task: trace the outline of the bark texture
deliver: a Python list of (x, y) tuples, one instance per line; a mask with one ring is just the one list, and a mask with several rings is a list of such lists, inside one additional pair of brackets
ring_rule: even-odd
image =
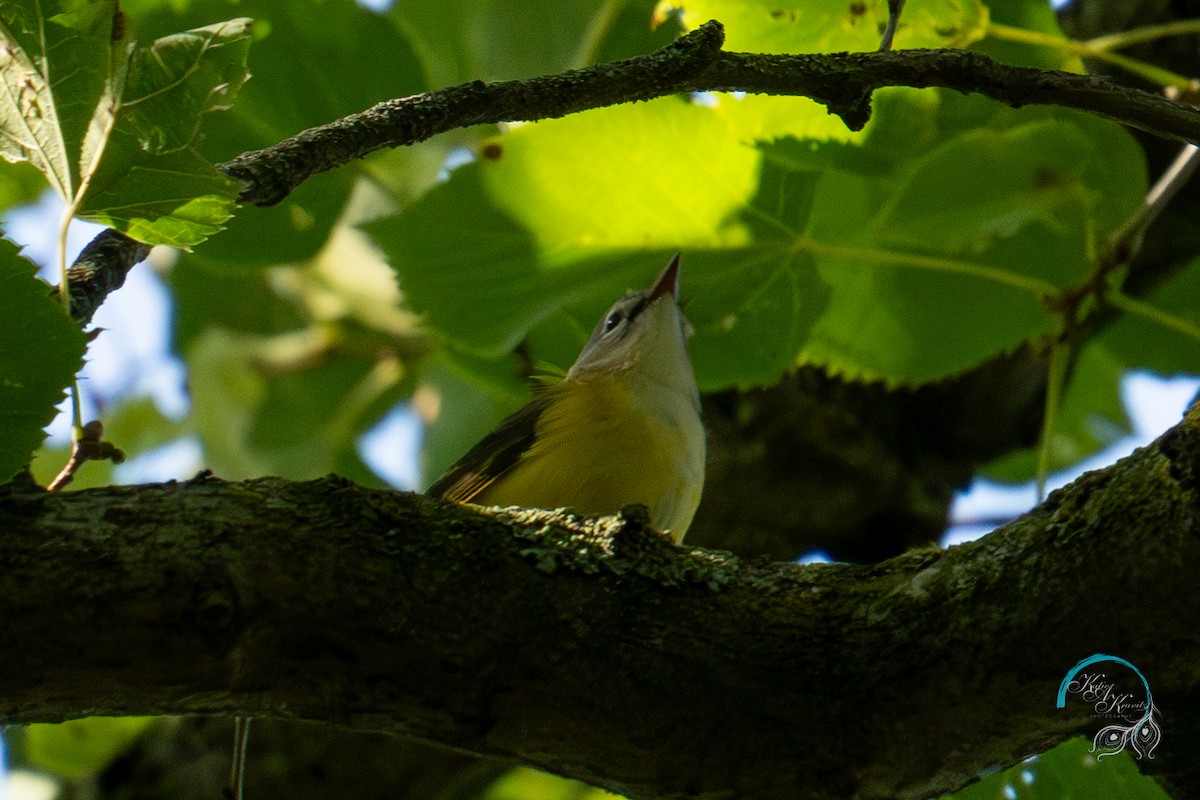
[(1164, 745), (1150, 766), (1181, 786), (1189, 782), (1195, 731), (1169, 722), (1194, 713), (1200, 692), (1200, 588), (1200, 409), (1128, 460), (1078, 479), (1029, 515), (976, 542), (946, 551), (916, 551), (875, 566), (781, 564), (674, 546), (646, 527), (640, 508), (589, 523), (551, 512), (482, 513), (409, 494), (368, 490), (334, 477), (300, 484), (270, 478), (232, 484), (214, 479), (48, 495), (16, 487), (0, 501), (0, 647), (0, 723), (55, 721), (87, 714), (231, 714), (328, 721), (523, 761), (641, 798), (925, 798), (957, 789), (982, 772), (1099, 727), (1082, 703), (1054, 708), (1058, 683), (1073, 664), (1096, 651), (1118, 654), (1142, 668), (1164, 713)]

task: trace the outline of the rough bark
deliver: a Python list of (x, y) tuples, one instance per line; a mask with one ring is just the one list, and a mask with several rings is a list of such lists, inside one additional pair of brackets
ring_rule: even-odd
[[(674, 546), (645, 527), (639, 508), (588, 524), (544, 511), (489, 515), (414, 495), (363, 489), (336, 477), (298, 484), (270, 478), (232, 484), (214, 479), (48, 495), (16, 488), (0, 502), (0, 647), (0, 723), (51, 721), (96, 714), (232, 714), (316, 720), (430, 740), (461, 749), (518, 759), (642, 798), (932, 797), (962, 786), (978, 774), (1098, 727), (1082, 707), (1053, 708), (1058, 683), (1069, 667), (1097, 650), (1119, 654), (1143, 669), (1168, 720), (1188, 716), (1200, 694), (1200, 593), (1194, 580), (1200, 560), (1200, 409), (1183, 423), (1131, 457), (1055, 493), (1033, 513), (968, 546), (913, 552), (876, 566), (781, 564)], [(1162, 754), (1150, 766), (1186, 783), (1194, 741), (1175, 741), (1167, 724)]]

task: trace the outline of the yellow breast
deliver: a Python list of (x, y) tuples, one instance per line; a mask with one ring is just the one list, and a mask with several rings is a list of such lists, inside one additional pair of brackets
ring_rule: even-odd
[(548, 508), (571, 507), (589, 515), (610, 514), (633, 502), (647, 505), (655, 528), (669, 530), (677, 542), (681, 540), (695, 513), (701, 495), (704, 470), (704, 434), (694, 398), (657, 383), (631, 383), (627, 376), (619, 383), (608, 377), (568, 383), (554, 389), (556, 397), (539, 419), (535, 444), (515, 465), (471, 499), (473, 503)]

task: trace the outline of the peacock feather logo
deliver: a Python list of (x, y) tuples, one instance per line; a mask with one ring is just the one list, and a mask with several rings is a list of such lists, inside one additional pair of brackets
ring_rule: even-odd
[[(1162, 734), (1148, 681), (1137, 667), (1123, 658), (1106, 654), (1095, 654), (1078, 662), (1066, 675), (1060, 685), (1057, 698), (1057, 708), (1065, 708), (1067, 694), (1077, 694), (1086, 702), (1091, 704), (1097, 716), (1121, 720), (1103, 727), (1094, 737), (1091, 751), (1097, 754), (1097, 762), (1104, 757), (1120, 753), (1128, 747), (1139, 760), (1143, 757), (1153, 758), (1153, 752), (1160, 742)], [(1137, 676), (1144, 691), (1144, 700), (1136, 698), (1132, 693), (1120, 693), (1115, 682), (1108, 679), (1106, 673), (1086, 669), (1105, 662), (1111, 662), (1128, 668)]]

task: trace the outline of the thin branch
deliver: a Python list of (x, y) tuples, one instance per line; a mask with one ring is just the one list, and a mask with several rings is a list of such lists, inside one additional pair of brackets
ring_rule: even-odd
[[(224, 173), (246, 183), (238, 199), (260, 206), (275, 205), (311, 176), (346, 164), (379, 150), (414, 144), (450, 130), (482, 124), (555, 118), (589, 109), (686, 92), (733, 91), (813, 98), (841, 117), (851, 129), (860, 130), (869, 119), (871, 92), (888, 86), (937, 87), (982, 94), (1007, 105), (1047, 104), (1086, 111), (1165, 137), (1200, 141), (1200, 112), (1147, 92), (1126, 87), (1103, 77), (1008, 66), (977, 53), (957, 50), (916, 50), (818, 55), (764, 55), (722, 52), (724, 33), (720, 23), (711, 21), (654, 53), (550, 76), (488, 84), (480, 81), (380, 103), (365, 111), (302, 132), (270, 148), (249, 152), (218, 166)], [(102, 277), (72, 289), (72, 305), (81, 309), (76, 318), (86, 320), (133, 264), (147, 253), (123, 249), (111, 252), (117, 263), (103, 268)]]
[(148, 256), (151, 248), (124, 235), (113, 229), (106, 229), (94, 238), (83, 250), (67, 273), (71, 301), (70, 305), (72, 318), (82, 327), (87, 325), (108, 294), (121, 287), (130, 269)]
[(1147, 92), (1126, 87), (1103, 77), (1004, 65), (978, 53), (959, 50), (924, 50), (816, 55), (766, 55), (722, 52), (723, 28), (713, 20), (654, 54), (533, 79), (491, 83), (475, 82), (379, 104), (363, 112), (303, 132), (272, 147), (244, 154), (220, 167), (225, 173), (246, 183), (239, 199), (258, 205), (275, 205), (307, 178), (382, 149), (410, 145), (449, 130), (481, 124), (546, 119), (610, 105), (687, 92), (728, 91), (808, 97), (826, 106), (853, 130), (860, 130), (869, 119), (871, 92), (884, 87), (949, 88), (965, 93), (979, 93), (1010, 106), (1046, 104), (1087, 111), (1161, 136), (1200, 141), (1200, 112)]

